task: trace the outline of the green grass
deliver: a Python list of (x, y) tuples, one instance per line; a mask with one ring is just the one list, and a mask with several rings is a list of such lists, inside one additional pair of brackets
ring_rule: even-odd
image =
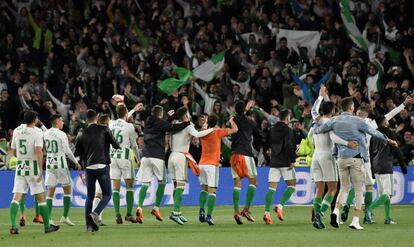
[[(381, 208), (375, 211), (377, 224), (365, 226), (365, 230), (359, 232), (349, 229), (346, 225), (342, 225), (341, 229), (334, 229), (328, 224), (325, 230), (315, 230), (310, 223), (310, 207), (285, 207), (285, 221), (280, 223), (272, 213), (274, 225), (265, 225), (262, 219), (263, 207), (255, 207), (251, 210), (256, 218), (256, 223), (249, 223), (245, 221), (245, 225), (236, 225), (232, 216), (232, 207), (217, 207), (214, 213), (215, 227), (199, 223), (197, 215), (198, 209), (194, 207), (184, 207), (183, 211), (189, 222), (183, 226), (178, 225), (168, 219), (169, 207), (160, 209), (164, 217), (164, 222), (157, 222), (149, 213), (149, 208), (144, 209), (144, 224), (140, 225), (127, 222), (122, 225), (115, 225), (113, 209), (106, 209), (103, 221), (109, 225), (101, 228), (99, 232), (91, 234), (86, 233), (83, 223), (83, 209), (71, 209), (71, 219), (78, 225), (74, 227), (62, 226), (60, 232), (44, 235), (42, 225), (34, 225), (31, 221), (34, 213), (32, 209), (28, 209), (26, 213), (29, 223), (26, 227), (20, 228), (20, 234), (12, 236), (8, 233), (8, 226), (9, 218), (7, 209), (0, 209), (0, 246), (28, 246), (32, 247), (41, 246), (69, 246), (73, 247), (80, 246), (113, 246), (117, 247), (126, 246), (148, 246), (152, 247), (165, 246), (195, 247), (208, 246), (247, 246), (252, 247), (269, 246), (313, 246), (317, 247), (324, 246), (374, 246), (378, 247), (387, 246), (413, 246), (414, 217), (412, 204), (403, 206), (393, 206), (392, 211), (394, 219), (399, 223), (395, 225), (383, 225), (383, 209)], [(61, 209), (54, 209), (53, 213), (55, 222), (59, 219), (61, 214)]]

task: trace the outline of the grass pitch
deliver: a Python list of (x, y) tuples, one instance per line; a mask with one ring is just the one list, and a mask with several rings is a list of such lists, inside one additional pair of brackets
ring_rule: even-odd
[[(71, 209), (70, 217), (77, 225), (73, 227), (63, 226), (58, 232), (44, 235), (42, 225), (31, 223), (34, 213), (33, 209), (26, 209), (27, 226), (19, 228), (21, 234), (12, 236), (8, 231), (9, 218), (7, 209), (0, 209), (0, 246), (28, 246), (32, 247), (43, 246), (75, 247), (96, 246), (113, 246), (117, 247), (128, 246), (149, 246), (153, 247), (164, 246), (197, 247), (210, 246), (247, 246), (251, 247), (270, 246), (313, 246), (317, 247), (324, 246), (374, 246), (378, 247), (387, 246), (414, 246), (414, 238), (412, 234), (414, 230), (414, 210), (413, 205), (393, 206), (392, 211), (393, 218), (397, 221), (398, 225), (383, 225), (384, 218), (382, 207), (374, 212), (377, 223), (373, 225), (364, 225), (365, 230), (357, 231), (349, 229), (345, 223), (340, 229), (334, 229), (327, 223), (327, 230), (315, 230), (310, 223), (310, 207), (284, 207), (285, 221), (280, 223), (272, 212), (273, 225), (265, 225), (262, 219), (263, 213), (263, 207), (252, 207), (252, 212), (257, 222), (251, 223), (244, 220), (245, 225), (236, 225), (232, 216), (232, 206), (216, 207), (213, 217), (216, 225), (210, 226), (198, 222), (198, 207), (183, 207), (183, 212), (189, 221), (186, 225), (180, 226), (168, 219), (171, 208), (167, 207), (160, 208), (164, 218), (164, 222), (158, 222), (150, 214), (150, 208), (144, 208), (144, 224), (140, 225), (126, 222), (122, 225), (115, 225), (113, 208), (106, 209), (104, 213), (104, 221), (108, 226), (103, 227), (96, 233), (85, 233), (83, 216), (84, 212), (83, 208)], [(60, 218), (62, 209), (53, 209), (53, 219), (57, 222)]]

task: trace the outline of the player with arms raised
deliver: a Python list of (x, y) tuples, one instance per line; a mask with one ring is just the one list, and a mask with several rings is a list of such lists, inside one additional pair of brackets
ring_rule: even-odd
[[(127, 122), (128, 114), (128, 110), (124, 104), (118, 104), (116, 108), (118, 119), (109, 122), (109, 127), (118, 143), (120, 144), (120, 149), (111, 149), (111, 154), (110, 175), (112, 182), (112, 195), (114, 207), (116, 215), (116, 223), (121, 224), (123, 223), (120, 211), (120, 182), (122, 177), (125, 181), (127, 189), (126, 193), (127, 211), (125, 218), (125, 220), (134, 223), (138, 223), (132, 213), (134, 198), (133, 188), (134, 182), (134, 170), (131, 158), (132, 150), (135, 154), (135, 157), (139, 158), (139, 153), (137, 143), (137, 136), (133, 124)], [(136, 108), (142, 109), (144, 105), (140, 104)]]

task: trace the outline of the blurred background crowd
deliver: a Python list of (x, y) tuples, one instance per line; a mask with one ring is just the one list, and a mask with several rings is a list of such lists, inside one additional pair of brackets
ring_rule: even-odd
[[(50, 127), (49, 116), (59, 112), (64, 118), (68, 138), (73, 141), (80, 128), (84, 127), (86, 110), (90, 108), (115, 118), (114, 109), (116, 102), (110, 98), (115, 94), (125, 95), (125, 104), (131, 109), (139, 102), (145, 103), (146, 111), (135, 115), (133, 120), (140, 135), (138, 142), (142, 148), (144, 121), (152, 106), (160, 103), (166, 111), (184, 106), (189, 109), (194, 123), (199, 127), (205, 122), (205, 116), (213, 114), (219, 117), (220, 125), (225, 125), (232, 111), (232, 104), (238, 100), (255, 100), (255, 106), (247, 113), (257, 124), (259, 135), (254, 138), (253, 146), (258, 153), (259, 165), (266, 165), (268, 159), (266, 142), (270, 126), (275, 122), (281, 109), (290, 108), (294, 117), (292, 124), (297, 145), (306, 137), (311, 123), (311, 108), (321, 85), (327, 85), (330, 99), (338, 105), (343, 97), (353, 96), (357, 107), (367, 107), (372, 118), (386, 113), (404, 101), (405, 96), (412, 95), (414, 70), (414, 11), (414, 2), (409, 0), (349, 0), (349, 7), (361, 32), (374, 48), (370, 54), (359, 48), (349, 38), (340, 14), (340, 0), (105, 0), (2, 0), (0, 7), (0, 148), (6, 149), (14, 128), (19, 124), (19, 112), (30, 108), (36, 110), (46, 127)], [(176, 76), (174, 66), (184, 67), (191, 70), (225, 49), (225, 65), (211, 82), (192, 79), (169, 96), (157, 87), (162, 80)], [(390, 122), (392, 128), (400, 135), (400, 147), (408, 164), (414, 158), (414, 121), (412, 108), (408, 107)], [(297, 30), (316, 31), (320, 37), (313, 51), (278, 34), (282, 30)], [(199, 141), (195, 139), (190, 149), (197, 160), (201, 149)], [(223, 165), (227, 165), (228, 147), (223, 146)]]

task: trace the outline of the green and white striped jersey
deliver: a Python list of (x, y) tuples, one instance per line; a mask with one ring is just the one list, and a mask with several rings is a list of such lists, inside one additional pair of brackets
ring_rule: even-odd
[(17, 164), (16, 165), (16, 175), (21, 176), (39, 176), (39, 167), (37, 163), (37, 158), (35, 152), (35, 147), (39, 147), (43, 148), (43, 133), (41, 129), (36, 127), (27, 127), (26, 125), (22, 125), (14, 130), (13, 135), (11, 146), (12, 149), (16, 149)]
[(122, 119), (118, 119), (109, 122), (109, 127), (113, 134), (116, 140), (119, 144), (121, 148), (117, 150), (111, 147), (111, 158), (120, 159), (131, 159), (130, 151), (131, 153), (132, 149), (138, 150), (136, 142), (137, 136), (133, 124), (129, 123)]
[(62, 131), (57, 128), (51, 128), (45, 132), (44, 137), (46, 153), (47, 154), (46, 161), (46, 169), (58, 169), (67, 168), (66, 154), (73, 162), (78, 163), (72, 152), (69, 146), (67, 135)]

